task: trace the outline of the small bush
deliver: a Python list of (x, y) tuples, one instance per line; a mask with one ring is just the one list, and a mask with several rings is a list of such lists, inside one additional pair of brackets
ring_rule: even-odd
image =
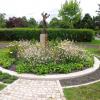
[(31, 68), (29, 64), (23, 60), (21, 58), (16, 64), (16, 71), (20, 73), (26, 73), (24, 72), (28, 73), (31, 72)]
[(7, 69), (11, 67), (11, 65), (15, 62), (15, 58), (10, 57), (10, 52), (8, 48), (4, 48), (6, 49), (0, 49), (0, 66), (1, 64), (4, 68), (8, 68)]

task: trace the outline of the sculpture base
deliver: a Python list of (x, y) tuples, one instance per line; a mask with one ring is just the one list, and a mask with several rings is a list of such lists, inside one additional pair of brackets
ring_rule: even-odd
[(48, 44), (48, 34), (40, 34), (40, 42), (43, 46), (47, 46)]

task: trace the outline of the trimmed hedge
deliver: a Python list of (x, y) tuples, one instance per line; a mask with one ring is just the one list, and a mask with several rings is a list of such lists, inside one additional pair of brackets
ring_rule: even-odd
[(95, 31), (95, 35), (98, 35), (96, 34), (100, 35), (100, 30), (96, 30), (98, 31)]
[[(47, 30), (48, 32), (49, 40), (56, 39), (60, 39), (62, 40), (67, 39), (80, 42), (88, 42), (92, 40), (94, 36), (94, 32), (95, 33), (93, 30), (87, 29), (49, 29)], [(24, 39), (25, 40), (30, 40), (32, 39), (39, 40), (39, 36), (41, 32), (41, 29), (37, 29), (25, 28), (15, 28), (13, 29), (0, 29), (0, 40), (5, 41), (20, 40)]]

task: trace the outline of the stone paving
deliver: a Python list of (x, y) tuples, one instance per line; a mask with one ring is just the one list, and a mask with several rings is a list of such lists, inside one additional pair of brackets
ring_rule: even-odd
[(11, 84), (7, 86), (4, 90), (0, 91), (0, 100), (65, 100), (62, 89), (60, 85), (59, 81), (54, 80), (56, 81), (42, 80), (34, 80), (22, 79), (18, 79), (18, 80)]

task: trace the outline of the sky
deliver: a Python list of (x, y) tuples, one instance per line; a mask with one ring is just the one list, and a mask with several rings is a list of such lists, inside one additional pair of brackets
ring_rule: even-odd
[[(50, 14), (50, 18), (47, 20), (49, 20), (54, 17), (57, 17), (58, 13), (59, 9), (60, 10), (62, 3), (63, 5), (66, 0), (0, 0), (0, 13), (6, 13), (6, 18), (14, 16), (19, 17), (26, 16), (28, 18), (33, 17), (38, 21), (40, 21), (42, 19), (41, 14), (43, 11), (48, 13)], [(89, 13), (91, 16), (95, 16), (96, 14), (96, 10), (98, 10), (98, 5), (96, 4), (100, 3), (100, 0), (76, 0), (80, 2), (80, 7), (82, 10), (83, 17), (85, 13)]]

